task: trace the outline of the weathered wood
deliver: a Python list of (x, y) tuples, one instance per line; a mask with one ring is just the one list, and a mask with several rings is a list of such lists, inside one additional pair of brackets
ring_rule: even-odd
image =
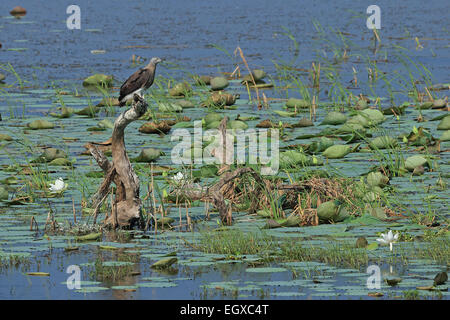
[[(97, 203), (94, 210), (93, 217), (94, 215), (93, 222), (95, 224), (96, 224), (98, 213), (101, 205), (106, 198), (109, 192), (108, 188), (107, 190), (108, 190), (101, 200), (97, 202)], [(109, 187), (109, 182), (108, 185)]]
[[(104, 197), (109, 191), (109, 187), (111, 182), (113, 181), (117, 184), (121, 182), (116, 178), (114, 169), (109, 161), (100, 149), (94, 144), (88, 143), (86, 146), (91, 154), (105, 174), (105, 177), (101, 185), (97, 191), (89, 200), (89, 207), (93, 208), (97, 208), (100, 202), (103, 202)], [(95, 218), (94, 221), (95, 224)]]
[(103, 202), (109, 191), (109, 187), (112, 181), (116, 185), (115, 194), (115, 198), (112, 205), (112, 214), (105, 219), (104, 224), (114, 227), (127, 227), (137, 221), (142, 224), (142, 217), (141, 213), (142, 203), (139, 196), (139, 180), (132, 167), (126, 152), (124, 137), (124, 130), (129, 124), (142, 116), (147, 110), (148, 105), (141, 97), (135, 94), (133, 100), (132, 107), (123, 113), (116, 119), (112, 135), (112, 164), (94, 144), (88, 144), (87, 146), (90, 152), (105, 173), (105, 177), (101, 185), (98, 190), (91, 199), (91, 205), (96, 209)]

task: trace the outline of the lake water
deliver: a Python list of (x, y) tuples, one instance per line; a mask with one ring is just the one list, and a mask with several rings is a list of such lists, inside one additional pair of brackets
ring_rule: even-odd
[[(317, 43), (317, 33), (312, 21), (321, 25), (328, 34), (330, 28), (350, 34), (349, 39), (357, 47), (366, 48), (369, 55), (373, 33), (366, 26), (366, 8), (372, 3), (368, 1), (321, 1), (313, 4), (303, 1), (285, 0), (280, 3), (272, 1), (192, 1), (182, 2), (171, 0), (156, 4), (149, 1), (120, 1), (116, 0), (76, 1), (81, 10), (81, 30), (68, 30), (66, 26), (66, 7), (73, 3), (69, 1), (21, 1), (22, 5), (29, 11), (22, 20), (11, 19), (7, 12), (18, 3), (11, 0), (4, 0), (0, 7), (2, 11), (1, 38), (2, 45), (1, 61), (13, 63), (19, 74), (28, 77), (34, 73), (42, 84), (57, 80), (80, 80), (92, 72), (112, 74), (123, 82), (130, 73), (130, 59), (133, 54), (147, 58), (158, 56), (178, 65), (189, 72), (213, 74), (218, 71), (231, 71), (231, 58), (211, 45), (220, 46), (232, 55), (237, 45), (242, 48), (253, 68), (264, 67), (269, 73), (274, 71), (273, 60), (292, 58), (292, 43), (285, 34), (284, 26), (295, 36), (299, 44), (298, 66), (313, 61), (317, 50), (325, 50), (332, 57), (333, 53)], [(445, 80), (449, 70), (449, 25), (445, 17), (450, 5), (445, 1), (430, 1), (424, 6), (423, 2), (414, 0), (399, 4), (391, 1), (378, 1), (377, 5), (381, 8), (381, 31), (382, 44), (396, 44), (412, 51), (416, 60), (425, 64), (436, 77), (437, 82)], [(418, 37), (425, 49), (417, 52), (414, 37)], [(93, 55), (90, 50), (106, 50), (105, 54)], [(28, 48), (22, 52), (6, 51), (11, 48)], [(175, 77), (170, 71), (160, 68), (162, 73)], [(133, 48), (133, 46), (145, 46), (145, 48)], [(386, 58), (392, 59), (390, 51)]]

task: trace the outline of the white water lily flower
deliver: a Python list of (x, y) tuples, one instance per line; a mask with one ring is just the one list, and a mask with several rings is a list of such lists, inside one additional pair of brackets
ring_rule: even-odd
[(399, 235), (400, 234), (396, 233), (395, 236), (390, 229), (389, 232), (386, 234), (381, 233), (381, 236), (382, 238), (375, 239), (379, 242), (387, 245), (388, 243), (390, 246), (390, 251), (394, 250), (393, 249), (393, 243), (397, 242)]
[(179, 172), (173, 177), (172, 178), (173, 181), (178, 183), (182, 181), (183, 179), (184, 181), (184, 177), (183, 173)]
[(50, 191), (55, 192), (59, 192), (63, 190), (66, 186), (66, 185), (61, 177), (59, 177), (55, 182), (54, 184), (50, 184)]

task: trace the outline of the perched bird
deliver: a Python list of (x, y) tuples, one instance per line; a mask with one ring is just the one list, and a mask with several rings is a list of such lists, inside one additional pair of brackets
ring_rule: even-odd
[(59, 192), (63, 190), (66, 186), (66, 185), (61, 177), (59, 177), (55, 182), (54, 184), (50, 184), (50, 191), (55, 192)]
[(130, 76), (120, 88), (119, 105), (124, 106), (128, 100), (132, 99), (135, 93), (143, 98), (143, 91), (148, 89), (153, 83), (155, 74), (156, 65), (163, 60), (157, 57), (153, 57), (147, 66), (138, 70)]

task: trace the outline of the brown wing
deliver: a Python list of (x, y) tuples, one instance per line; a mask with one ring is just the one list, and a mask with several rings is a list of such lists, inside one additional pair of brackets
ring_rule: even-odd
[(122, 86), (121, 85), (120, 92), (119, 101), (121, 100), (127, 95), (143, 87), (147, 82), (150, 75), (148, 70), (144, 69), (139, 69), (128, 78)]

